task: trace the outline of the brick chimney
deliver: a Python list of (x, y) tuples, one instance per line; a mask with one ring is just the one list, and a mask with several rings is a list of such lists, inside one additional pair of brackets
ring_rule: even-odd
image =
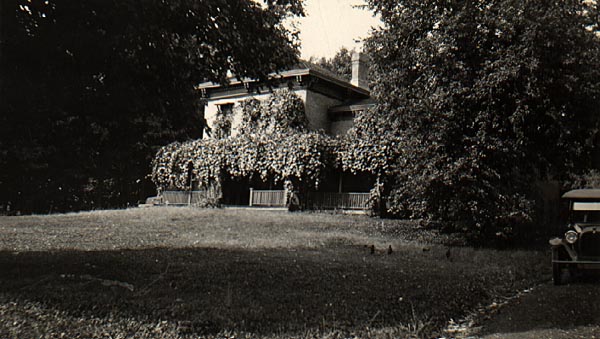
[(369, 89), (367, 71), (368, 73), (368, 58), (364, 53), (354, 51), (352, 54), (352, 75), (351, 84), (360, 88)]

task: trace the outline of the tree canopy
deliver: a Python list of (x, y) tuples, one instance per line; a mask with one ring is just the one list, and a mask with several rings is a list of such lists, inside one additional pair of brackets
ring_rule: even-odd
[(309, 62), (313, 63), (330, 71), (338, 75), (345, 80), (350, 81), (352, 77), (352, 53), (346, 47), (342, 47), (332, 58), (327, 58), (323, 57), (319, 59), (313, 58), (309, 59)]
[(290, 16), (303, 15), (302, 0), (209, 0), (111, 1), (5, 0), (0, 9), (0, 111), (0, 211), (10, 204), (12, 210), (35, 211), (63, 210), (123, 205), (140, 199), (150, 162), (158, 147), (174, 141), (200, 137), (203, 125), (203, 105), (194, 86), (203, 81), (225, 82), (229, 71), (241, 77), (265, 79), (268, 73), (283, 69), (297, 61), (298, 40), (295, 33), (285, 28), (283, 21)]
[(379, 104), (355, 129), (367, 137), (357, 142), (377, 145), (382, 137), (370, 131), (387, 131), (396, 153), (382, 175), (386, 185), (388, 211), (400, 215), (409, 215), (441, 221), (446, 225), (480, 234), (499, 234), (511, 232), (514, 220), (528, 220), (532, 215), (532, 202), (528, 195), (534, 181), (562, 177), (590, 166), (593, 141), (597, 134), (600, 111), (600, 51), (598, 7), (595, 2), (571, 0), (556, 2), (504, 0), (478, 1), (404, 0), (398, 1), (368, 0), (368, 6), (381, 16), (384, 26), (373, 33), (366, 44), (372, 61), (373, 95)]

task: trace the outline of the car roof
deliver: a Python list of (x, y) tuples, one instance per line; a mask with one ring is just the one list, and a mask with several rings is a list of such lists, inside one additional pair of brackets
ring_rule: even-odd
[(600, 199), (600, 189), (577, 189), (566, 192), (562, 196), (562, 198), (571, 199)]

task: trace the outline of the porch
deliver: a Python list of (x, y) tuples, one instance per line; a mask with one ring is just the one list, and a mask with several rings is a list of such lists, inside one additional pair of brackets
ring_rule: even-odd
[[(328, 192), (311, 192), (307, 194), (305, 203), (308, 209), (319, 210), (341, 209), (346, 210), (364, 210), (367, 206), (370, 193), (358, 192), (344, 192), (340, 193)], [(199, 191), (165, 191), (158, 197), (153, 197), (149, 198), (144, 205), (148, 206), (155, 205), (177, 205), (186, 206), (199, 205), (209, 197), (209, 192), (201, 190)], [(250, 189), (249, 200), (248, 207), (262, 207), (285, 208), (287, 205), (287, 192), (284, 190), (258, 190)]]
[[(366, 208), (371, 193), (359, 192), (309, 192), (305, 198), (305, 202), (308, 209), (322, 210), (331, 209), (362, 210)], [(287, 192), (284, 190), (258, 190), (250, 189), (249, 206), (282, 207), (287, 206)]]
[[(277, 183), (273, 180), (262, 181), (254, 179), (244, 178), (236, 179), (228, 178), (222, 182), (221, 191), (217, 192), (213, 189), (208, 190), (170, 191), (164, 191), (157, 197), (148, 198), (145, 205), (202, 205), (211, 200), (217, 201), (226, 206), (241, 206), (255, 207), (286, 208), (289, 204), (287, 200), (289, 195), (281, 182)], [(311, 191), (303, 194), (299, 203), (303, 208), (311, 210), (331, 210), (335, 209), (361, 211), (365, 210), (369, 202), (370, 195), (369, 191), (372, 186), (372, 180), (366, 175), (359, 176), (348, 173), (332, 172), (326, 178), (318, 191)]]
[(190, 191), (166, 191), (162, 192), (159, 196), (155, 197), (149, 197), (146, 201), (145, 205), (198, 205), (210, 197), (210, 193), (206, 190), (194, 190)]

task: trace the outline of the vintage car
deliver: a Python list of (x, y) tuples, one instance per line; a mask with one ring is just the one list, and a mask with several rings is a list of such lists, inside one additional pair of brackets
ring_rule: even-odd
[(569, 213), (568, 228), (562, 238), (554, 238), (549, 241), (552, 248), (553, 282), (556, 286), (564, 283), (564, 273), (569, 272), (572, 278), (577, 272), (587, 270), (600, 269), (600, 189), (578, 189), (569, 191), (563, 194), (562, 198), (568, 199), (569, 205)]

